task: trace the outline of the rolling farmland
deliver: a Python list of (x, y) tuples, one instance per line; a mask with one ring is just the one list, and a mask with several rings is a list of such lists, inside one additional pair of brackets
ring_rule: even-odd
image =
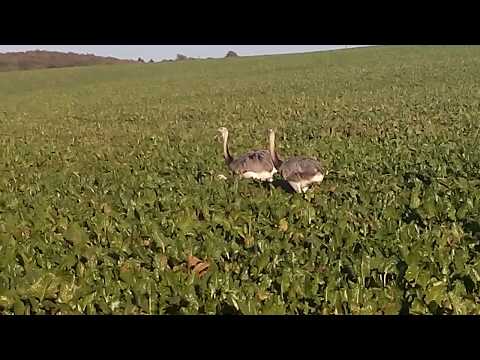
[[(480, 295), (480, 46), (388, 46), (299, 54), (162, 63), (97, 66), (0, 73), (0, 314), (480, 314)], [(228, 127), (232, 154), (267, 146), (267, 129), (276, 129), (278, 152), (286, 157), (296, 155), (316, 156), (329, 171), (323, 182), (304, 195), (291, 193), (278, 186), (233, 179), (224, 163), (218, 127)]]

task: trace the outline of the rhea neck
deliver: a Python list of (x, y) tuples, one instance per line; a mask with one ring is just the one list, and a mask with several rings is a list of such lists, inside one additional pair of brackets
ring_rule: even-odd
[(231, 155), (229, 151), (228, 142), (228, 132), (225, 132), (221, 135), (223, 135), (223, 142), (224, 158), (226, 163), (229, 164), (233, 161), (233, 157)]
[(275, 133), (272, 131), (269, 136), (269, 149), (272, 160), (274, 164), (277, 169), (281, 166), (283, 162), (279, 157), (275, 150)]

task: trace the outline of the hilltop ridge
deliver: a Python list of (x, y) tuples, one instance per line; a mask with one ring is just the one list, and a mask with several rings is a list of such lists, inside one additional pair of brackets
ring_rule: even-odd
[(30, 70), (34, 69), (57, 68), (80, 66), (102, 65), (113, 64), (136, 63), (138, 62), (134, 60), (127, 60), (110, 57), (106, 57), (89, 54), (80, 54), (71, 52), (67, 53), (55, 51), (33, 50), (34, 51), (0, 53), (0, 71)]

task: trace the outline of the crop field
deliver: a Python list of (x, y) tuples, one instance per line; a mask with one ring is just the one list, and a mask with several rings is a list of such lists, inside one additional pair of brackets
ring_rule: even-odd
[[(480, 46), (387, 46), (302, 54), (144, 64), (116, 65), (0, 73), (0, 314), (480, 314)], [(218, 127), (228, 127), (231, 152), (236, 156), (252, 148), (267, 148), (267, 129), (276, 129), (278, 152), (284, 157), (296, 155), (316, 156), (329, 171), (323, 182), (304, 195), (289, 192), (280, 186), (232, 178), (224, 162)]]

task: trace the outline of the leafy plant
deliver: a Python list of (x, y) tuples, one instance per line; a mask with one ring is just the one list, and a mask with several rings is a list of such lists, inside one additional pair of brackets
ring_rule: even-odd
[[(463, 46), (429, 47), (376, 47), (320, 53), (244, 58), (239, 61), (205, 60), (134, 65), (0, 73), (0, 314), (479, 314), (480, 266), (480, 154), (478, 150), (480, 103), (478, 89), (480, 47)], [(286, 156), (300, 154), (316, 156), (324, 161), (329, 171), (323, 183), (305, 196), (292, 194), (273, 184), (264, 186), (231, 178), (225, 167), (215, 129), (228, 125), (232, 134), (232, 148), (236, 153), (266, 146), (266, 129), (274, 127), (278, 135), (278, 151)]]

